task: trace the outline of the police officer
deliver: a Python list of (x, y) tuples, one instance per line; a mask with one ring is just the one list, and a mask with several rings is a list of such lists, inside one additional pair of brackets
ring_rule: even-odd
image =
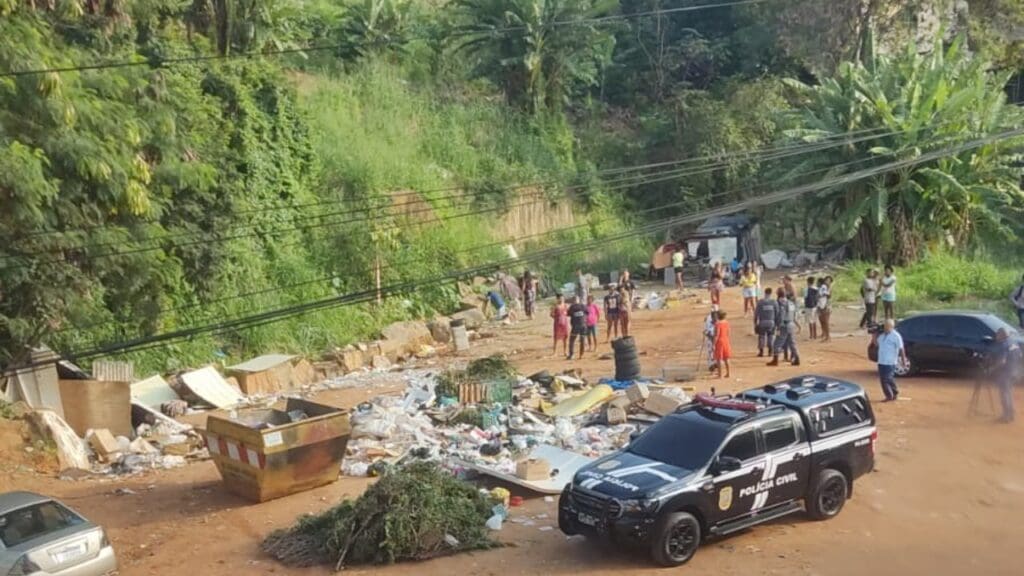
[(800, 361), (795, 339), (797, 306), (792, 300), (787, 298), (785, 290), (781, 288), (778, 291), (778, 314), (776, 318), (776, 324), (778, 332), (774, 343), (773, 360), (766, 365), (771, 366), (779, 366), (779, 352), (783, 350), (788, 351), (792, 366), (800, 366)]
[(1009, 334), (1004, 328), (1000, 328), (996, 334), (991, 368), (999, 387), (1003, 414), (999, 421), (1005, 423), (1013, 422), (1015, 417), (1013, 398), (1013, 388), (1019, 376), (1018, 371), (1020, 366), (1022, 352), (1019, 344), (1009, 338)]
[(764, 298), (757, 303), (755, 310), (755, 331), (758, 336), (758, 357), (763, 357), (765, 348), (768, 348), (769, 353), (773, 353), (774, 347), (774, 338), (776, 327), (776, 321), (779, 314), (779, 306), (773, 296), (771, 287), (765, 290)]

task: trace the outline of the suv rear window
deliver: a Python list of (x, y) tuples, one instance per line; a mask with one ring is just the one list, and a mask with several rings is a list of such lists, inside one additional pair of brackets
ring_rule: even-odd
[(59, 504), (51, 501), (30, 506), (10, 512), (0, 517), (0, 539), (6, 548), (10, 548), (68, 527), (84, 523), (83, 519)]
[(862, 398), (857, 397), (836, 402), (812, 409), (809, 413), (812, 426), (820, 436), (827, 436), (841, 431), (859, 426), (870, 419), (870, 413), (866, 401)]

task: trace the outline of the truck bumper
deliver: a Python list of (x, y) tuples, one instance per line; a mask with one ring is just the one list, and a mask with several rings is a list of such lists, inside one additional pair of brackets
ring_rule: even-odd
[(559, 527), (566, 535), (581, 535), (614, 543), (618, 545), (633, 547), (644, 545), (648, 543), (655, 519), (642, 517), (626, 517), (614, 518), (600, 517), (574, 506), (563, 494), (559, 504)]

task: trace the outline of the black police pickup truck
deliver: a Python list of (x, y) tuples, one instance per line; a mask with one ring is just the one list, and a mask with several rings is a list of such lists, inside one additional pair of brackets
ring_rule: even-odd
[(704, 537), (727, 534), (804, 509), (815, 519), (828, 519), (837, 515), (852, 492), (853, 481), (874, 468), (875, 420), (867, 396), (859, 385), (822, 376), (805, 376), (728, 396), (698, 396), (694, 402), (659, 420), (631, 442), (628, 447), (583, 467), (565, 488), (559, 500), (559, 527), (568, 535), (579, 534), (647, 548), (656, 563), (666, 566), (678, 566), (690, 560)]

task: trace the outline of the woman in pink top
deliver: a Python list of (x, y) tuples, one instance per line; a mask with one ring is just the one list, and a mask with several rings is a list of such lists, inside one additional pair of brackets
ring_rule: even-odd
[(588, 295), (587, 302), (587, 339), (590, 344), (591, 351), (595, 351), (597, 346), (597, 325), (600, 318), (600, 310), (599, 305), (595, 304), (593, 295)]

